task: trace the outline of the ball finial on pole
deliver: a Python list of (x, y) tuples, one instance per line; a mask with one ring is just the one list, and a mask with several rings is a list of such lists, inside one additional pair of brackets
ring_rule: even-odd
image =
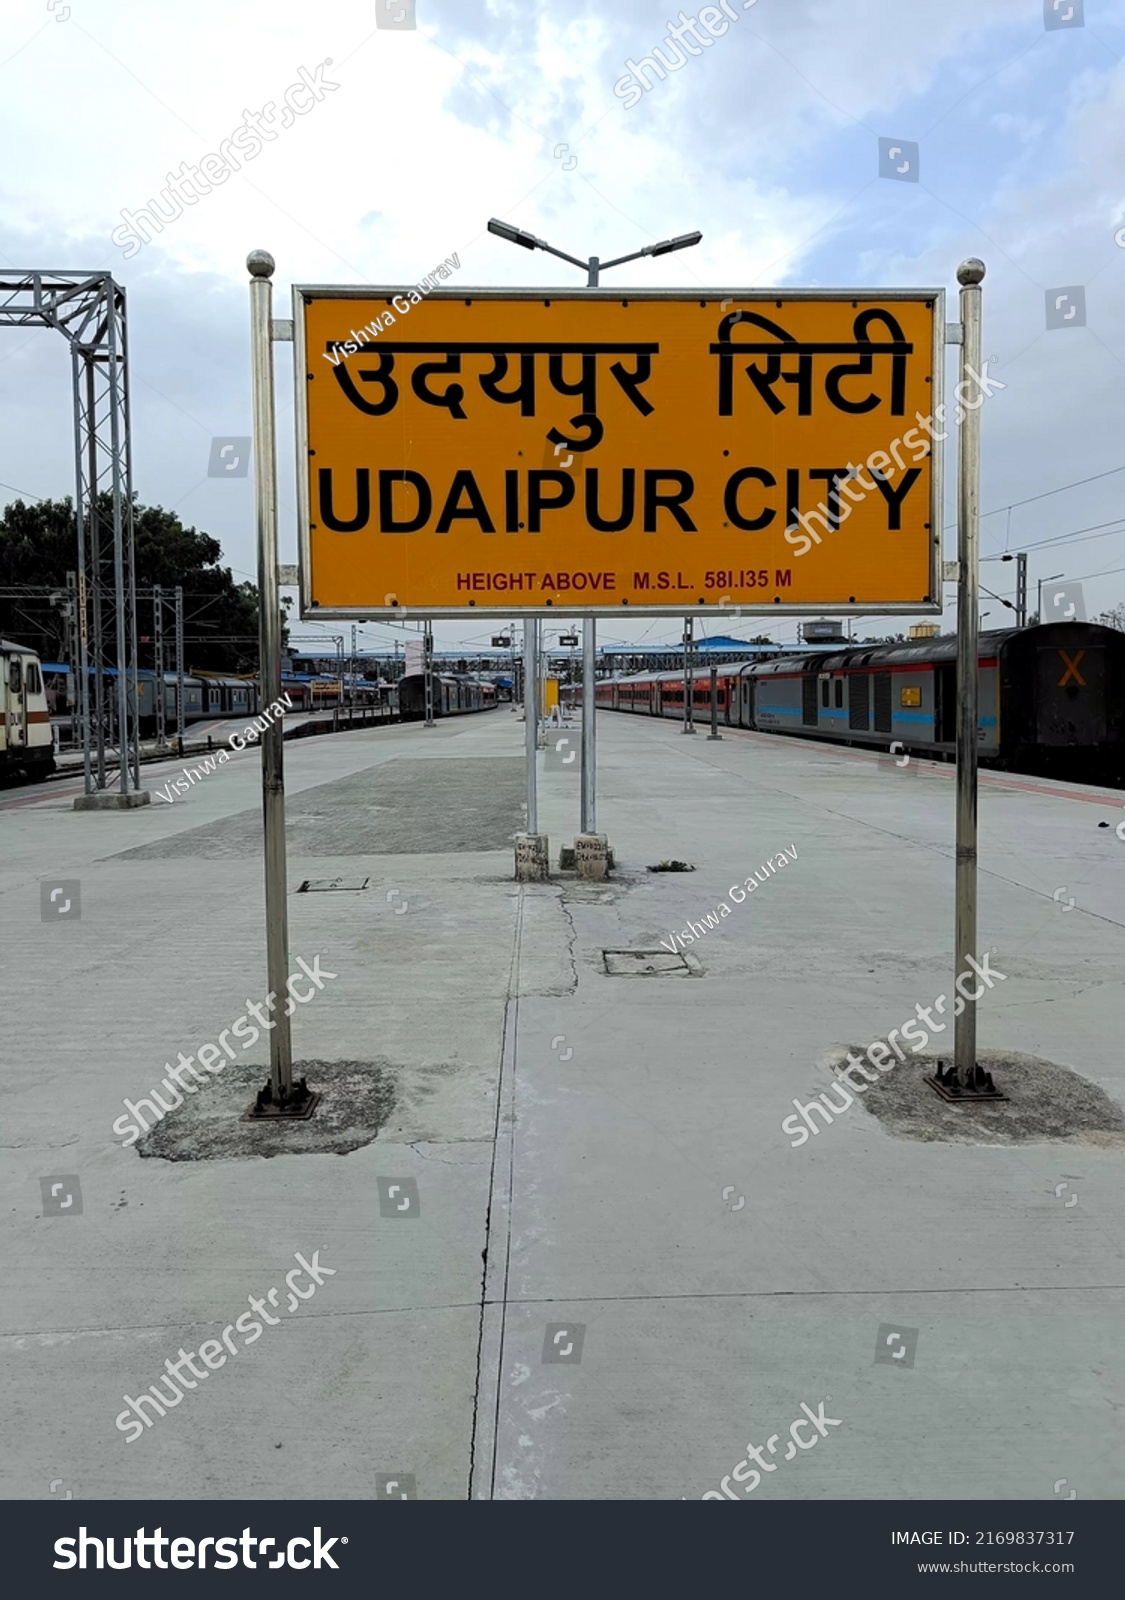
[(248, 271), (255, 278), (270, 278), (275, 270), (275, 260), (269, 252), (264, 250), (254, 250), (248, 255), (246, 263)]
[(979, 285), (983, 280), (986, 274), (986, 268), (984, 262), (978, 258), (968, 258), (962, 262), (957, 270), (957, 280), (963, 286), (972, 286)]

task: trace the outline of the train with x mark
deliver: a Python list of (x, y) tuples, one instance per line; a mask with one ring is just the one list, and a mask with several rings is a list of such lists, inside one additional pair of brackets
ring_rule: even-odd
[[(849, 646), (825, 653), (717, 666), (715, 694), (720, 725), (949, 760), (955, 757), (957, 706), (956, 638), (950, 636), (872, 646)], [(1042, 625), (980, 633), (978, 656), (978, 753), (983, 765), (1093, 783), (1125, 784), (1125, 633), (1093, 622), (1055, 622)], [(595, 689), (599, 709), (684, 719), (684, 674), (673, 671), (604, 680)], [(692, 720), (703, 723), (712, 716), (711, 668), (692, 670)]]

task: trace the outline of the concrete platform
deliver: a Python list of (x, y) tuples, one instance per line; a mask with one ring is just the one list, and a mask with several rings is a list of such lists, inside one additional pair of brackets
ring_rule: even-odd
[[(233, 758), (172, 803), (91, 818), (52, 788), (0, 795), (0, 893), (5, 975), (4, 1161), (6, 1418), (2, 1495), (43, 1499), (59, 1477), (75, 1498), (373, 1497), (380, 1474), (414, 1474), (419, 1498), (697, 1498), (718, 1488), (753, 1444), (769, 1454), (751, 1498), (1120, 1498), (1125, 1489), (1120, 1423), (1125, 1397), (1125, 1149), (1080, 1135), (1008, 1144), (907, 1137), (857, 1103), (797, 1149), (781, 1124), (794, 1105), (831, 1089), (833, 1050), (886, 1035), (953, 987), (953, 769), (887, 770), (871, 755), (726, 730), (722, 742), (681, 739), (674, 724), (600, 716), (598, 828), (612, 838), (617, 866), (606, 882), (514, 883), (523, 728), (506, 711), (287, 744), (291, 953), (335, 974), (293, 1017), (295, 1055), (309, 1062), (378, 1062), (385, 1099), (377, 1136), (349, 1149), (232, 1159), (146, 1160), (111, 1125), (177, 1061), (230, 1028), (265, 990), (258, 756)], [(986, 774), (981, 793), (981, 943), (1004, 978), (977, 1006), (980, 1048), (1066, 1067), (1125, 1107), (1121, 1037), (1125, 863), (1121, 795)], [(131, 1444), (114, 1419), (184, 1351), (215, 1339), (271, 1287), (276, 1321)], [(540, 769), (540, 832), (564, 840), (579, 833), (578, 775), (547, 764)], [(602, 952), (669, 949), (686, 957), (675, 976), (610, 976)], [(289, 1312), (285, 1275), (316, 1252), (333, 1275)], [(834, 1420), (815, 1446), (784, 1454), (802, 1403)], [(739, 903), (727, 893), (788, 848), (796, 855)], [(366, 890), (296, 894), (303, 879), (370, 879)], [(726, 901), (729, 912), (691, 942), (675, 939)], [(648, 873), (663, 858), (693, 863), (692, 874)], [(264, 1036), (238, 1062), (267, 1071)]]

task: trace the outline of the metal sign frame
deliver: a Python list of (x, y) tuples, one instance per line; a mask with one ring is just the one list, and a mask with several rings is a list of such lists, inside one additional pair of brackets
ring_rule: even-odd
[[(300, 613), (302, 621), (336, 618), (375, 620), (418, 618), (509, 618), (514, 611), (543, 618), (565, 609), (548, 601), (529, 607), (521, 601), (514, 608), (510, 595), (504, 604), (327, 607), (313, 604), (310, 593), (311, 553), (310, 546), (308, 372), (304, 309), (311, 300), (389, 299), (416, 290), (415, 284), (395, 285), (296, 285), (292, 287)], [(484, 300), (661, 302), (760, 301), (859, 302), (932, 301), (931, 419), (944, 404), (944, 372), (946, 343), (945, 290), (940, 288), (716, 288), (700, 289), (507, 288), (464, 286), (457, 289), (430, 289), (426, 299), (454, 301)], [(572, 598), (565, 607), (566, 615), (582, 617), (791, 616), (936, 615), (942, 612), (943, 440), (931, 438), (929, 600), (921, 602), (787, 602), (689, 603), (684, 597), (668, 604), (575, 605)], [(903, 419), (903, 433), (913, 426)]]

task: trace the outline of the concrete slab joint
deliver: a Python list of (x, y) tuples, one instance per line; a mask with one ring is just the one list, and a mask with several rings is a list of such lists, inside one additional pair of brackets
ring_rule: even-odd
[(549, 841), (547, 835), (522, 833), (515, 836), (515, 880), (522, 882), (536, 882), (549, 880)]

